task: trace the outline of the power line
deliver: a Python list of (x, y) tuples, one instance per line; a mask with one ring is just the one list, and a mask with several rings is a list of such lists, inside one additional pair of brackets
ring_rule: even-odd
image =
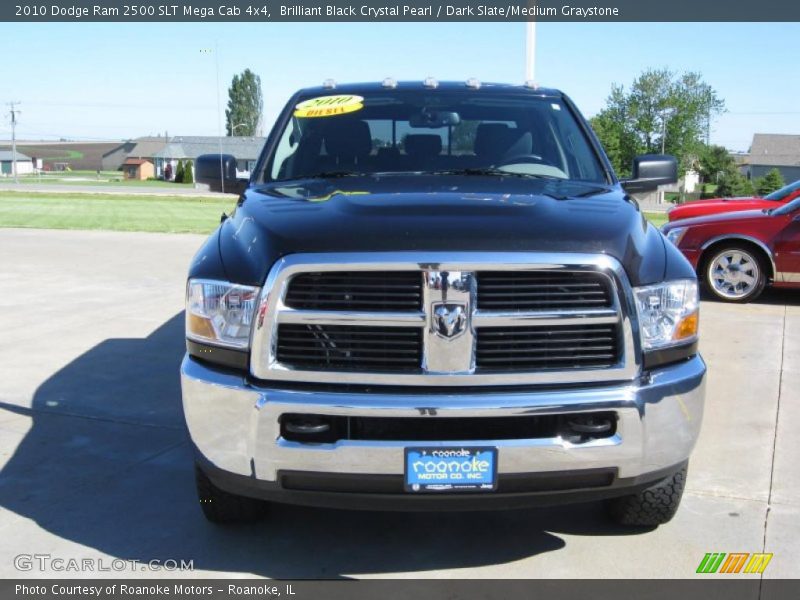
[(26, 103), (31, 106), (53, 107), (72, 108), (109, 108), (114, 109), (118, 108), (131, 109), (145, 109), (149, 110), (153, 109), (166, 110), (212, 110), (215, 108), (211, 105), (191, 105), (178, 102), (170, 104), (150, 104), (144, 103), (140, 104), (132, 103), (83, 102), (64, 102), (37, 101)]
[(723, 117), (729, 115), (776, 115), (780, 116), (789, 115), (800, 115), (800, 111), (728, 111), (719, 116)]

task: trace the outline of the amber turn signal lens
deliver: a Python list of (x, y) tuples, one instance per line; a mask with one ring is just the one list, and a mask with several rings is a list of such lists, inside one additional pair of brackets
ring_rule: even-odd
[(678, 340), (694, 337), (698, 333), (699, 317), (698, 313), (696, 312), (686, 316), (677, 325), (673, 339)]
[(187, 332), (204, 338), (213, 339), (216, 337), (215, 333), (210, 321), (206, 318), (191, 313), (188, 315)]

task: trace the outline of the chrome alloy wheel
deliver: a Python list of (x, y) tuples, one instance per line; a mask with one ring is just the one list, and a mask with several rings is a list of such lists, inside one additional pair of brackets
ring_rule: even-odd
[(759, 262), (754, 256), (739, 248), (731, 248), (721, 252), (714, 257), (708, 266), (708, 282), (716, 293), (721, 297), (734, 300), (745, 298), (754, 292), (758, 286), (761, 275)]

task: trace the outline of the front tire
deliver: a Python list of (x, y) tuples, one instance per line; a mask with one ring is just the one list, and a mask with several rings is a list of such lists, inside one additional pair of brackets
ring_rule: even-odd
[(254, 522), (262, 518), (268, 510), (268, 503), (257, 499), (232, 494), (221, 489), (214, 484), (198, 465), (195, 465), (195, 476), (198, 499), (204, 515), (210, 522), (221, 524), (249, 522)]
[(736, 303), (745, 303), (756, 299), (764, 290), (766, 283), (766, 275), (764, 265), (759, 255), (747, 246), (732, 244), (715, 248), (705, 262), (704, 273), (705, 280), (708, 290), (719, 300)]
[(616, 524), (635, 527), (648, 527), (657, 526), (669, 522), (677, 512), (683, 493), (688, 467), (684, 467), (671, 476), (643, 490), (639, 493), (612, 499), (607, 501), (607, 509), (610, 517)]

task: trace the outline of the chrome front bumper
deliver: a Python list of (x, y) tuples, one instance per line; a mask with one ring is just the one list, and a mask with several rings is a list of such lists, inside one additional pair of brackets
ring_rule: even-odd
[[(619, 478), (635, 478), (686, 462), (699, 434), (703, 411), (706, 366), (700, 356), (679, 364), (651, 371), (647, 377), (633, 383), (520, 392), (477, 390), (468, 393), (426, 392), (388, 393), (353, 393), (333, 391), (314, 391), (252, 385), (244, 377), (213, 369), (187, 356), (181, 366), (183, 406), (190, 436), (203, 461), (217, 470), (263, 482), (277, 482), (281, 471), (344, 474), (403, 475), (404, 447), (420, 442), (343, 441), (333, 444), (305, 444), (284, 440), (280, 434), (279, 416), (286, 413), (299, 413), (416, 418), (504, 416), (610, 411), (618, 413), (617, 432), (611, 437), (573, 445), (560, 437), (528, 440), (470, 440), (463, 443), (499, 447), (498, 474), (550, 473), (589, 469), (615, 469)], [(450, 446), (461, 444), (447, 441), (439, 445)]]

